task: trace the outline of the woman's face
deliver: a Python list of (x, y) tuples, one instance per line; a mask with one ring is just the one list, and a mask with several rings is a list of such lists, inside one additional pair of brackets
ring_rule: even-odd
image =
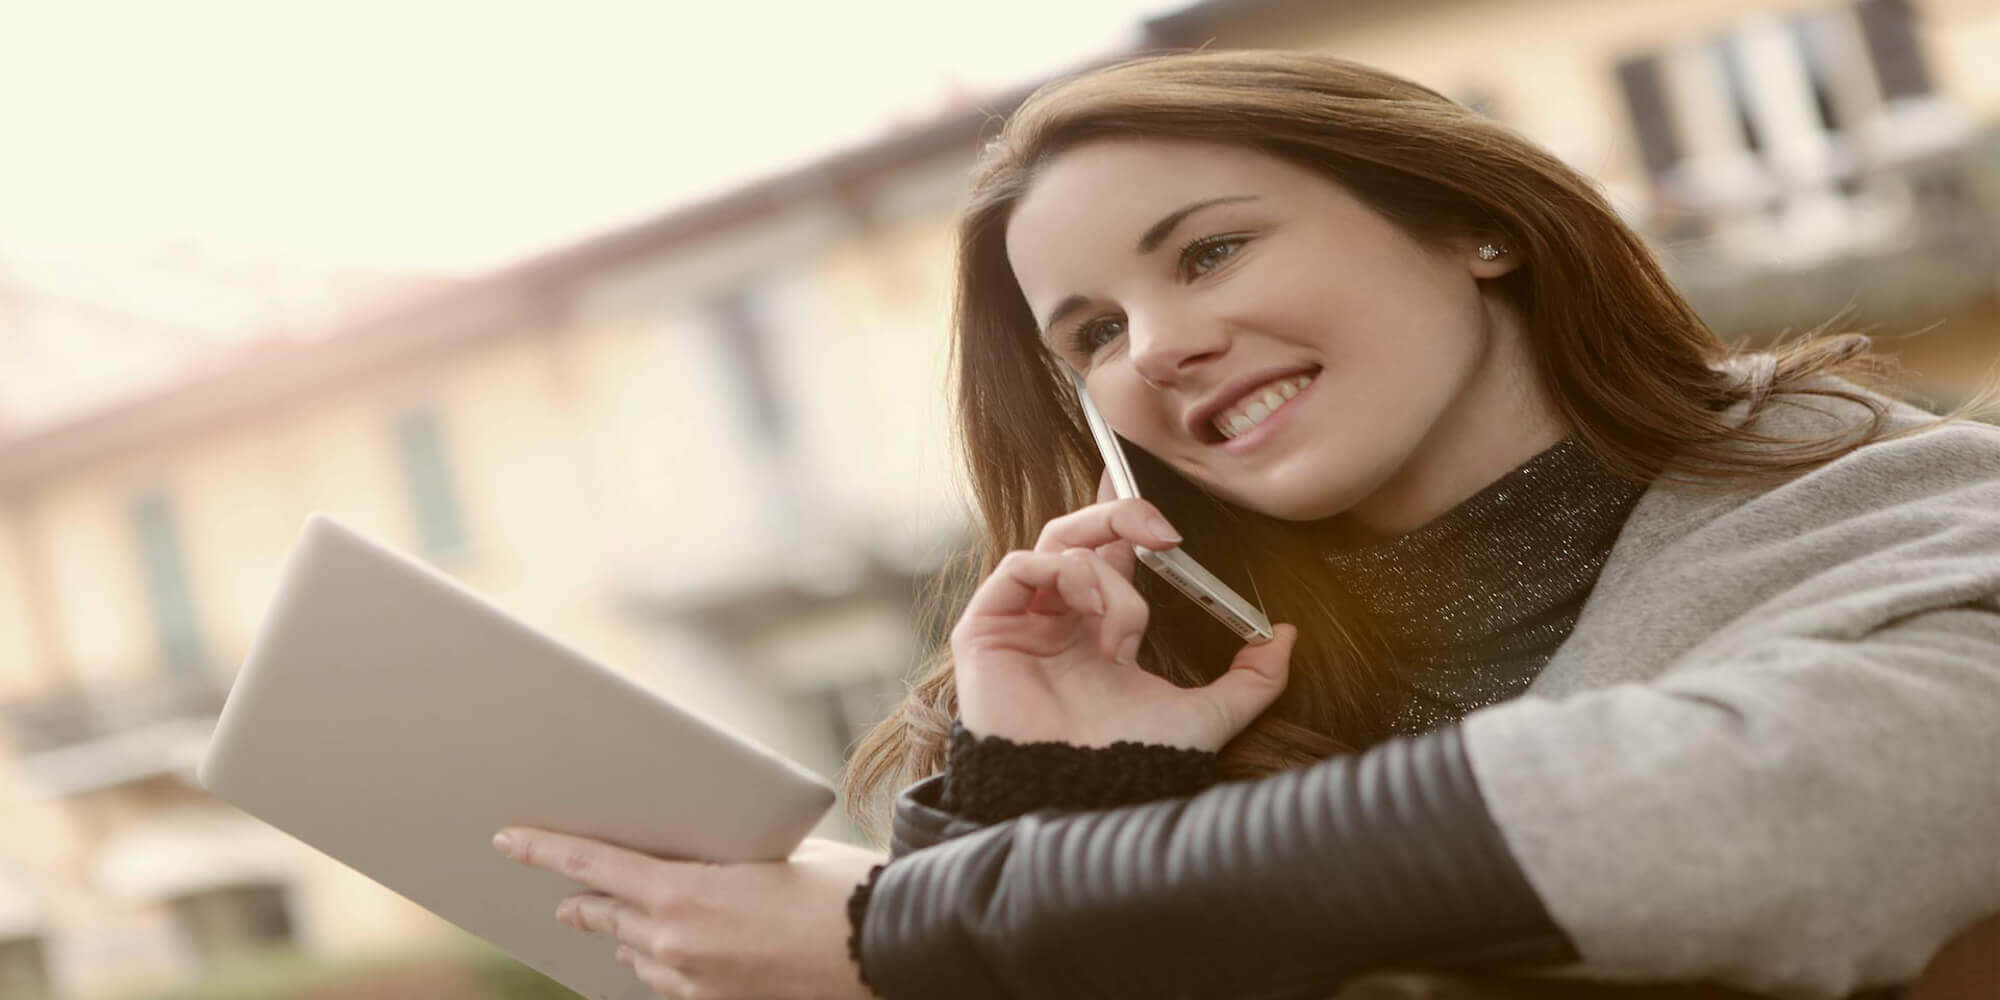
[(1221, 498), (1275, 517), (1307, 521), (1350, 511), (1366, 527), (1392, 533), (1422, 526), (1567, 434), (1538, 384), (1517, 317), (1478, 283), (1511, 270), (1515, 256), (1481, 261), (1477, 235), (1437, 248), (1423, 246), (1322, 175), (1246, 147), (1122, 137), (1082, 143), (1045, 163), (1009, 219), (1005, 245), (1016, 280), (1050, 348), (1084, 373), (1091, 395), (1117, 432)]

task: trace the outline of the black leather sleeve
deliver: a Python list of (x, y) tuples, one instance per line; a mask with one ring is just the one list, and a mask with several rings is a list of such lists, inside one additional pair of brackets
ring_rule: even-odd
[[(950, 730), (946, 771), (906, 788), (895, 801), (889, 861), (935, 844), (1038, 809), (1083, 809), (1108, 808), (1191, 794), (1216, 783), (1220, 756), (1209, 752), (1128, 741), (1087, 748), (1059, 742), (1018, 743), (999, 737), (977, 737), (955, 719)], [(860, 936), (875, 885), (887, 864), (875, 865), (847, 901), (850, 957), (860, 963)]]
[(1573, 961), (1577, 953), (1524, 876), (1485, 808), (1455, 726), (1258, 780), (1219, 784), (1199, 794), (1115, 809), (1071, 813), (1037, 812), (963, 833), (890, 862), (873, 880), (856, 941), (866, 981), (883, 997), (1282, 997), (1327, 995), (1353, 974), (1383, 966), (1462, 967)]
[(989, 824), (978, 822), (951, 812), (943, 803), (943, 793), (949, 772), (925, 778), (904, 789), (894, 801), (889, 857), (894, 860), (950, 839), (980, 830)]

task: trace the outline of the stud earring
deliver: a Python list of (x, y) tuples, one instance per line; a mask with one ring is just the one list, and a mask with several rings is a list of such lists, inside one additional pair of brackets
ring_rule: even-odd
[(1491, 261), (1508, 252), (1506, 247), (1488, 243), (1478, 248), (1478, 256), (1485, 261)]

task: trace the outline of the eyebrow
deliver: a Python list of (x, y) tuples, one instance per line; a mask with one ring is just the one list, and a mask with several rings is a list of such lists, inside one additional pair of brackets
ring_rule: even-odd
[[(1141, 235), (1135, 247), (1135, 253), (1142, 256), (1151, 253), (1159, 247), (1181, 222), (1196, 212), (1208, 207), (1222, 204), (1258, 200), (1259, 196), (1243, 195), (1219, 197), (1191, 203), (1159, 219)], [(1043, 326), (1044, 337), (1067, 315), (1088, 303), (1088, 298), (1073, 294), (1062, 300), (1049, 315)]]

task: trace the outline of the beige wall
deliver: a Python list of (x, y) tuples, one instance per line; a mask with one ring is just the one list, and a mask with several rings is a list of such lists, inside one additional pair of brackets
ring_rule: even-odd
[(1934, 67), (1939, 74), (1938, 86), (1983, 121), (2000, 117), (2000, 63), (1993, 54), (2000, 51), (2000, 5), (1988, 0), (1918, 0), (1916, 6), (1923, 13), (1918, 27), (1927, 52), (1935, 57)]
[(30, 554), (21, 550), (22, 543), (33, 544), (37, 539), (25, 530), (17, 513), (0, 506), (0, 699), (21, 698), (41, 689), (48, 683), (46, 676), (50, 669), (35, 640), (36, 627), (33, 621), (33, 596), (28, 588), (37, 586), (28, 563)]
[(952, 247), (949, 216), (941, 214), (887, 226), (834, 248), (812, 273), (809, 285), (795, 297), (778, 356), (795, 400), (812, 479), (844, 519), (891, 545), (933, 546), (958, 531), (966, 519), (958, 500), (962, 479), (949, 440), (949, 401), (945, 392), (948, 339), (944, 334), (951, 283)]
[(152, 671), (150, 621), (124, 529), (122, 491), (107, 490), (94, 481), (74, 481), (52, 486), (39, 500), (36, 521), (50, 556), (59, 630), (54, 639), (85, 684), (107, 685), (133, 680)]

